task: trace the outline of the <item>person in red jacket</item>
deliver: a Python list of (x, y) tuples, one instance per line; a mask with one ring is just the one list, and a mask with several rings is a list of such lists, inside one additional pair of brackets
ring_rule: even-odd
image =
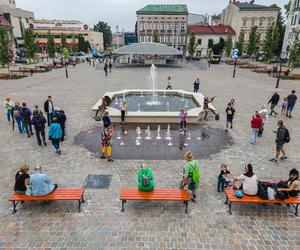
[(263, 122), (263, 121), (259, 113), (256, 111), (255, 117), (254, 115), (251, 121), (251, 128), (252, 132), (251, 137), (251, 142), (252, 144), (256, 144), (256, 140), (259, 130), (259, 129), (261, 126)]

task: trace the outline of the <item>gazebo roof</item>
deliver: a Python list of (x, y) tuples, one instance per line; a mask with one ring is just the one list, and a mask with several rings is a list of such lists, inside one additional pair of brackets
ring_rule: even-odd
[(144, 55), (182, 55), (182, 52), (181, 52), (174, 48), (168, 46), (164, 44), (158, 43), (144, 42), (146, 43), (136, 43), (122, 47), (113, 51), (114, 54), (125, 55), (131, 55), (135, 54)]

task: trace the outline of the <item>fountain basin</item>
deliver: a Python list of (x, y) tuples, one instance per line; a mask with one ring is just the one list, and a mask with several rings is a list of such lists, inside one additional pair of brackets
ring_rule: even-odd
[[(156, 97), (159, 104), (155, 105), (147, 105), (153, 90), (145, 89), (126, 89), (115, 92), (108, 92), (103, 95), (108, 96), (112, 101), (111, 105), (107, 108), (112, 122), (121, 122), (121, 117), (120, 106), (122, 103), (123, 97), (125, 94), (125, 99), (128, 106), (128, 114), (126, 115), (125, 122), (128, 123), (178, 123), (179, 121), (178, 115), (182, 107), (187, 113), (187, 123), (198, 123), (204, 116), (203, 104), (204, 96), (200, 93), (195, 93), (182, 90), (169, 90), (159, 89), (155, 90)], [(102, 98), (92, 107), (92, 111), (97, 111), (98, 107), (102, 105)], [(118, 100), (118, 105), (115, 105), (116, 97)], [(214, 106), (210, 104), (210, 108), (215, 110)], [(169, 105), (165, 104), (169, 101)]]

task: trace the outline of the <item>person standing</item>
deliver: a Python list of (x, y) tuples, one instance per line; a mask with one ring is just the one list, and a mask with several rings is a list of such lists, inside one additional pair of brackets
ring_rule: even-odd
[(105, 76), (107, 76), (108, 72), (108, 65), (106, 60), (104, 66)]
[(251, 131), (252, 129), (251, 143), (255, 145), (256, 144), (256, 140), (258, 135), (258, 133), (263, 121), (262, 120), (262, 119), (259, 113), (257, 111), (254, 117), (253, 115), (253, 117), (251, 121)]
[(125, 114), (129, 113), (128, 112), (128, 107), (126, 101), (123, 101), (123, 102), (121, 106), (121, 120), (123, 124), (125, 121)]
[(54, 117), (48, 131), (49, 140), (51, 140), (56, 153), (60, 155), (61, 153), (60, 146), (60, 142), (62, 135), (62, 130), (57, 117)]
[(168, 81), (166, 90), (167, 89), (168, 91), (168, 89), (172, 90), (171, 78), (172, 77), (168, 76)]
[(109, 72), (112, 72), (112, 64), (110, 59), (109, 64)]
[(12, 114), (12, 110), (14, 106), (14, 104), (8, 96), (7, 98), (5, 98), (4, 106), (6, 115), (8, 122), (12, 122), (13, 120)]
[(49, 95), (47, 99), (44, 103), (44, 110), (47, 115), (48, 126), (50, 126), (52, 119), (54, 110), (54, 106), (52, 101), (52, 97), (50, 96)]
[(59, 110), (59, 123), (61, 127), (62, 131), (62, 135), (61, 140), (62, 141), (66, 140), (64, 139), (66, 134), (66, 124), (67, 118), (65, 114), (64, 110)]
[(20, 110), (20, 114), (22, 121), (23, 124), (27, 134), (28, 138), (31, 136), (29, 135), (33, 135), (32, 129), (31, 118), (32, 114), (31, 110), (27, 107), (25, 102), (22, 103), (22, 108)]
[(228, 127), (230, 123), (230, 127), (232, 130), (233, 126), (233, 119), (235, 115), (235, 110), (232, 106), (232, 104), (233, 103), (229, 102), (225, 111), (226, 113), (226, 130), (224, 131), (228, 131)]
[(185, 164), (183, 172), (183, 178), (180, 185), (180, 189), (184, 189), (185, 186), (188, 185), (188, 189), (192, 192), (192, 196), (191, 200), (194, 202), (196, 202), (197, 189), (199, 188), (200, 178), (200, 176), (198, 162), (195, 160), (194, 159), (191, 151), (188, 151), (185, 155), (185, 159), (187, 163)]
[(260, 109), (259, 113), (261, 116), (262, 120), (262, 124), (260, 128), (259, 127), (258, 137), (261, 137), (263, 133), (264, 129), (264, 125), (268, 122), (268, 110), (267, 110), (265, 105), (262, 105), (261, 107), (261, 111)]
[(111, 127), (107, 125), (102, 126), (101, 135), (102, 140), (101, 142), (102, 148), (101, 159), (106, 159), (105, 154), (107, 154), (107, 160), (110, 162), (114, 161), (113, 160), (111, 154), (112, 156), (112, 143), (111, 141), (114, 134), (114, 129)]
[(22, 119), (20, 113), (21, 107), (19, 102), (15, 102), (15, 104), (12, 110), (12, 114), (15, 122), (17, 123), (20, 134), (21, 134), (25, 131), (24, 130)]
[[(32, 121), (32, 125), (34, 126), (35, 131), (38, 144), (40, 147), (42, 144), (42, 142), (43, 140), (43, 144), (46, 146), (45, 129), (46, 120), (42, 113), (38, 110), (34, 110), (33, 113)], [(42, 140), (41, 141), (41, 138), (42, 136)]]
[(197, 80), (195, 80), (193, 84), (194, 90), (195, 94), (196, 93), (199, 91), (200, 85), (200, 81), (198, 77)]
[(292, 93), (287, 97), (288, 101), (286, 115), (287, 117), (292, 118), (292, 112), (296, 103), (297, 99), (296, 92), (295, 90), (292, 90)]
[(184, 128), (185, 132), (187, 129), (186, 125), (187, 126), (186, 118), (187, 120), (187, 112), (183, 111), (185, 110), (183, 109), (182, 108), (179, 114), (180, 126), (180, 132), (182, 132)]
[(270, 112), (270, 116), (274, 115), (273, 114), (274, 112), (275, 116), (278, 114), (275, 110), (276, 105), (277, 106), (280, 99), (280, 97), (276, 91), (273, 94), (273, 95), (269, 101), (268, 104), (272, 104), (270, 106), (271, 111)]
[(269, 160), (272, 162), (278, 163), (279, 157), (281, 152), (283, 154), (281, 158), (279, 159), (283, 160), (287, 159), (286, 153), (284, 147), (285, 143), (288, 143), (290, 140), (290, 135), (288, 130), (284, 125), (282, 120), (279, 120), (277, 123), (278, 128), (277, 131), (273, 131), (275, 134), (276, 132), (276, 142), (275, 140), (276, 146), (276, 154), (275, 158)]
[(104, 126), (110, 126), (111, 125), (111, 121), (109, 116), (109, 112), (105, 111), (104, 116), (103, 115), (102, 119)]

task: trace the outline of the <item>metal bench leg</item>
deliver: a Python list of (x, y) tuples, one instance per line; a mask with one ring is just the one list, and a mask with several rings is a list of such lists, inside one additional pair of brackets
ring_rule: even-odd
[(81, 203), (85, 203), (84, 196), (82, 195), (81, 199)]
[(295, 216), (298, 216), (298, 208), (299, 204), (294, 205), (296, 206), (293, 205), (293, 206), (295, 210)]
[(78, 212), (81, 212), (81, 202), (82, 204), (81, 198), (79, 201), (78, 199), (78, 204), (79, 202), (78, 207)]
[(228, 203), (228, 196), (226, 196), (226, 199), (224, 203), (226, 206)]
[(124, 212), (125, 211), (124, 206), (126, 202), (126, 200), (122, 200), (122, 207), (121, 212)]
[(232, 211), (231, 207), (232, 203), (229, 201), (228, 200), (229, 209), (228, 213), (231, 215), (232, 215)]
[(13, 210), (12, 214), (14, 214), (18, 211), (16, 209), (17, 205), (21, 202), (20, 201), (14, 202), (16, 201), (12, 201), (13, 203)]
[(188, 201), (185, 201), (185, 206), (186, 206), (185, 210), (185, 214), (188, 214)]

